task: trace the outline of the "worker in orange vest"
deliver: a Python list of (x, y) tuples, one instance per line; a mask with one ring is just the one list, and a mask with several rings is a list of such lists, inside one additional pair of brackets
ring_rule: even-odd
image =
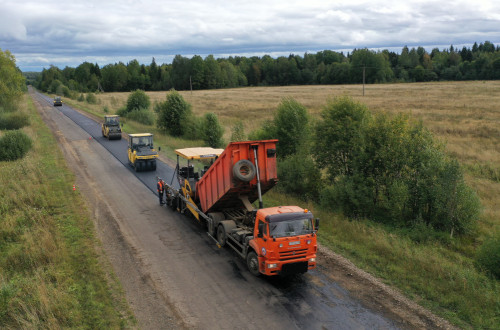
[(163, 197), (165, 190), (165, 185), (164, 181), (160, 178), (158, 178), (157, 186), (157, 190), (158, 192), (160, 205), (164, 204)]

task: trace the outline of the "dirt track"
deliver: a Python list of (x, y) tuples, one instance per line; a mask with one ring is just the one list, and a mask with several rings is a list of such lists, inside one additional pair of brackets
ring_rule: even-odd
[(146, 329), (193, 328), (210, 329), (259, 328), (288, 329), (292, 328), (323, 329), (453, 328), (449, 323), (433, 315), (333, 252), (321, 248), (318, 257), (319, 269), (303, 276), (285, 280), (256, 278), (249, 274), (243, 262), (229, 250), (217, 248), (200, 227), (190, 219), (159, 206), (156, 196), (126, 168), (94, 139), (59, 111), (52, 107), (40, 96), (32, 93), (33, 98), (44, 120), (53, 131), (62, 149), (69, 167), (75, 172), (78, 189), (86, 201), (104, 250), (124, 288), (128, 300), (141, 328)]

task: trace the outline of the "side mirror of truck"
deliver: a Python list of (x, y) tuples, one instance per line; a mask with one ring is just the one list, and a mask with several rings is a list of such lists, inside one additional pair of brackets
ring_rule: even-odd
[(256, 235), (260, 238), (262, 238), (263, 237), (264, 225), (263, 223), (259, 223), (258, 226), (258, 235)]
[(318, 218), (316, 218), (315, 221), (315, 229), (316, 231), (319, 230), (320, 219)]

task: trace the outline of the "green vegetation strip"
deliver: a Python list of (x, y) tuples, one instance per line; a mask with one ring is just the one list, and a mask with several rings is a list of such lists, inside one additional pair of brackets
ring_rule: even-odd
[(27, 95), (21, 111), (29, 113), (32, 125), (23, 129), (34, 141), (33, 149), (22, 159), (10, 162), (0, 162), (0, 236), (0, 328), (89, 328), (94, 329), (123, 328), (135, 322), (126, 306), (119, 286), (109, 273), (105, 272), (96, 249), (97, 245), (93, 225), (86, 212), (86, 208), (79, 193), (72, 190), (75, 178), (66, 166), (63, 156), (50, 130), (43, 123)]
[(359, 267), (384, 280), (387, 284), (396, 286), (408, 297), (446, 319), (464, 328), (498, 329), (500, 324), (500, 282), (475, 269), (472, 257), (466, 257), (468, 251), (463, 251), (463, 246), (469, 246), (470, 243), (457, 240), (450, 244), (442, 244), (432, 239), (419, 243), (402, 234), (371, 221), (365, 220), (352, 221), (338, 214), (323, 210), (312, 203), (307, 204), (297, 199), (272, 190), (264, 196), (265, 206), (282, 205), (301, 205), (311, 210), (321, 221), (320, 231), (318, 237), (320, 244), (344, 256)]

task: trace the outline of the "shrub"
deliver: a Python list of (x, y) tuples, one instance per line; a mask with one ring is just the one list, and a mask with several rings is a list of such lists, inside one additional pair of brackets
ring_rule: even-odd
[(26, 115), (18, 112), (14, 112), (12, 113), (0, 113), (0, 129), (8, 130), (12, 130), (19, 129), (25, 126), (28, 126), (30, 122), (29, 121), (29, 117)]
[(273, 123), (269, 121), (266, 121), (261, 128), (259, 128), (249, 133), (248, 138), (250, 140), (260, 140), (275, 139), (276, 137)]
[(95, 95), (96, 94), (90, 93), (88, 93), (86, 97), (86, 102), (90, 104), (97, 104), (97, 99)]
[(0, 139), (0, 161), (12, 161), (21, 158), (31, 149), (32, 145), (32, 141), (30, 137), (23, 132), (19, 130), (15, 130), (6, 132)]
[(116, 111), (116, 115), (119, 115), (121, 117), (126, 117), (128, 112), (127, 111), (126, 107), (124, 106), (120, 108)]
[(152, 112), (147, 109), (137, 109), (127, 113), (125, 117), (127, 118), (143, 124), (146, 125), (153, 125), (154, 123), (154, 115)]
[(80, 94), (77, 100), (77, 101), (82, 102), (86, 99), (85, 98), (83, 94)]
[(279, 105), (273, 120), (273, 125), (274, 135), (279, 141), (277, 148), (278, 156), (284, 158), (297, 152), (300, 146), (305, 144), (305, 140), (309, 140), (309, 117), (306, 108), (301, 104), (292, 98), (284, 98)]
[(132, 93), (129, 96), (127, 100), (126, 108), (127, 112), (130, 112), (136, 110), (145, 109), (149, 109), (150, 105), (150, 100), (149, 98), (143, 90), (137, 90)]
[(366, 130), (366, 126), (371, 119), (371, 115), (365, 106), (345, 96), (336, 98), (332, 101), (329, 101), (321, 113), (321, 119), (317, 122), (312, 150), (314, 156), (320, 167), (327, 169), (329, 176), (332, 181), (336, 176), (344, 174), (352, 174), (354, 157), (360, 152), (364, 143), (364, 137)]
[(206, 113), (203, 118), (202, 131), (203, 139), (206, 144), (211, 147), (215, 148), (223, 146), (222, 136), (224, 131), (223, 127), (219, 123), (217, 115), (214, 113)]
[(17, 108), (17, 104), (20, 100), (26, 87), (25, 83), (25, 79), (21, 72), (17, 67), (15, 58), (8, 50), (4, 51), (0, 50), (0, 108), (9, 111)]
[(203, 140), (204, 138), (203, 131), (204, 117), (199, 117), (192, 115), (188, 116), (188, 118), (187, 116), (183, 122), (184, 129), (183, 127), (184, 132), (182, 136), (187, 139), (194, 140)]
[(104, 106), (103, 111), (103, 112), (107, 114), (108, 112), (109, 114), (109, 110), (108, 106)]
[(319, 198), (319, 195), (322, 188), (322, 182), (321, 173), (318, 169), (311, 156), (304, 151), (291, 155), (283, 160), (278, 160), (278, 172), (279, 182), (278, 186), (280, 190), (286, 193), (295, 195), (304, 200)]
[(173, 136), (181, 136), (185, 134), (189, 125), (196, 123), (190, 120), (191, 114), (191, 105), (185, 101), (183, 97), (175, 90), (171, 90), (167, 95), (167, 101), (156, 103), (154, 109), (158, 114), (157, 127), (164, 130)]
[(347, 215), (353, 217), (364, 217), (398, 227), (402, 226), (412, 228), (420, 224), (442, 232), (447, 232), (451, 238), (455, 234), (473, 234), (480, 211), (480, 201), (474, 191), (466, 185), (459, 163), (446, 156), (441, 145), (435, 142), (431, 133), (420, 124), (411, 123), (407, 117), (401, 116), (390, 118), (383, 114), (372, 116), (365, 107), (347, 98), (343, 97), (329, 103), (322, 113), (321, 119), (316, 126), (313, 149), (315, 158), (322, 169), (326, 169), (332, 186), (326, 188), (322, 198), (322, 205), (341, 210)]
[(61, 92), (64, 97), (71, 98), (72, 94), (72, 93), (68, 87), (62, 85), (61, 90)]
[(476, 259), (476, 265), (480, 268), (482, 268), (487, 271), (498, 279), (500, 279), (500, 233), (497, 232), (496, 234), (486, 239), (484, 243), (480, 246), (477, 252)]
[(238, 121), (232, 128), (231, 130), (232, 132), (230, 140), (231, 142), (240, 141), (245, 141), (246, 137), (244, 131), (244, 127), (242, 122), (240, 121)]

